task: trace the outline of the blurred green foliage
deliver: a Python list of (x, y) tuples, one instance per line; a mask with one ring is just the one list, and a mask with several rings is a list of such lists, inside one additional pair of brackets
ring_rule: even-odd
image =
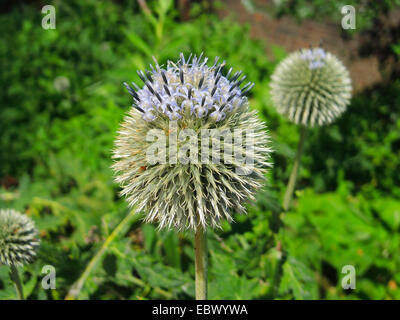
[[(32, 299), (89, 298), (98, 299), (192, 299), (194, 295), (193, 234), (158, 231), (154, 225), (143, 225), (135, 214), (132, 219), (124, 199), (120, 199), (110, 168), (112, 147), (118, 125), (131, 102), (122, 85), (123, 81), (139, 81), (135, 70), (146, 68), (154, 55), (160, 63), (176, 58), (179, 53), (203, 52), (212, 59), (218, 55), (237, 70), (243, 70), (256, 85), (250, 98), (251, 104), (266, 122), (272, 137), (274, 167), (269, 176), (269, 184), (262, 190), (246, 216), (235, 215), (236, 222), (208, 234), (210, 254), (209, 289), (211, 299), (400, 299), (400, 238), (400, 111), (400, 82), (390, 83), (356, 96), (345, 115), (331, 126), (309, 130), (293, 209), (284, 215), (280, 205), (298, 141), (298, 129), (275, 113), (269, 98), (269, 78), (275, 66), (285, 55), (285, 51), (263, 42), (250, 39), (248, 26), (239, 25), (231, 18), (221, 20), (212, 14), (204, 14), (198, 4), (193, 7), (193, 20), (182, 22), (172, 1), (148, 2), (150, 8), (142, 10), (135, 1), (108, 2), (75, 0), (55, 3), (57, 11), (57, 30), (43, 30), (40, 26), (42, 15), (36, 6), (15, 7), (10, 13), (0, 15), (1, 36), (0, 57), (1, 64), (0, 169), (3, 185), (0, 191), (0, 207), (12, 207), (27, 213), (36, 221), (42, 240), (38, 261), (23, 270), (26, 295)], [(54, 265), (57, 272), (57, 290), (46, 290), (41, 288), (42, 266)], [(342, 290), (342, 266), (353, 264), (357, 272), (357, 290)], [(15, 294), (5, 266), (0, 266), (0, 299), (14, 298)], [(264, 52), (268, 45), (276, 57), (269, 60)], [(5, 187), (12, 176), (18, 180), (18, 186)]]
[[(400, 8), (400, 0), (394, 0), (367, 1), (363, 0), (338, 0), (334, 1), (318, 0), (276, 0), (269, 2), (261, 2), (262, 6), (257, 1), (251, 0), (243, 0), (242, 2), (250, 12), (258, 12), (271, 14), (276, 17), (289, 15), (295, 18), (299, 21), (306, 20), (314, 20), (322, 22), (328, 19), (339, 24), (344, 16), (341, 11), (344, 6), (349, 5), (355, 7), (356, 21), (356, 30), (349, 29), (345, 31), (351, 33), (365, 31), (374, 27), (374, 23), (383, 16), (386, 17), (391, 10)], [(347, 10), (345, 14), (349, 14)]]

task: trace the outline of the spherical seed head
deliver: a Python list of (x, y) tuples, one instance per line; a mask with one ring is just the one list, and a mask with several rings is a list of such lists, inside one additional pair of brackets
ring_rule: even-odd
[[(254, 84), (241, 85), (244, 79), (240, 73), (232, 74), (231, 68), (224, 76), (222, 70), (226, 62), (218, 65), (217, 58), (212, 67), (207, 65), (207, 58), (197, 57), (186, 59), (182, 54), (177, 64), (169, 61), (165, 70), (156, 63), (150, 72), (138, 73), (145, 83), (141, 89), (135, 85), (135, 89), (126, 85), (134, 100), (134, 104), (124, 120), (115, 143), (114, 157), (116, 161), (113, 166), (118, 174), (115, 180), (122, 185), (122, 192), (131, 206), (136, 206), (136, 210), (145, 212), (145, 221), (150, 222), (158, 221), (161, 228), (191, 229), (220, 226), (222, 220), (232, 220), (231, 211), (245, 212), (244, 202), (254, 198), (254, 194), (264, 181), (265, 173), (270, 165), (269, 160), (271, 151), (268, 145), (269, 137), (262, 122), (258, 118), (255, 111), (251, 111), (245, 94)], [(159, 161), (153, 161), (147, 156), (155, 141), (147, 136), (155, 130), (162, 134), (157, 142), (162, 141), (164, 135), (166, 148)], [(226, 161), (224, 152), (228, 153), (233, 150), (233, 159)], [(188, 145), (190, 150), (190, 158), (188, 161), (187, 152)], [(229, 144), (229, 133), (232, 140), (234, 144)]]
[(29, 217), (12, 209), (0, 209), (0, 264), (19, 266), (30, 263), (34, 260), (39, 243), (38, 235), (33, 222)]
[(285, 116), (294, 123), (312, 127), (316, 125), (322, 125), (330, 123), (342, 114), (350, 102), (352, 89), (351, 79), (348, 71), (341, 61), (329, 52), (325, 52), (322, 48), (311, 48), (297, 51), (291, 54), (278, 65), (272, 76), (272, 79), (270, 84), (272, 101), (278, 112)]

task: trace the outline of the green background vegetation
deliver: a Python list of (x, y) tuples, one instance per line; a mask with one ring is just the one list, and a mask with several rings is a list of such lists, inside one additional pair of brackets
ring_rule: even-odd
[[(292, 210), (283, 215), (281, 203), (298, 142), (298, 128), (275, 113), (269, 98), (269, 78), (276, 65), (287, 53), (267, 42), (251, 40), (248, 26), (239, 25), (231, 18), (221, 20), (198, 4), (193, 5), (191, 21), (182, 22), (172, 1), (149, 2), (151, 13), (144, 14), (135, 1), (54, 1), (57, 10), (57, 30), (41, 29), (41, 6), (17, 6), (0, 16), (0, 84), (0, 176), (3, 182), (0, 191), (0, 208), (12, 207), (30, 215), (39, 227), (42, 244), (37, 262), (22, 269), (26, 295), (31, 299), (64, 299), (70, 291), (69, 298), (112, 299), (194, 299), (194, 265), (193, 234), (158, 231), (154, 225), (142, 225), (138, 215), (132, 215), (113, 180), (111, 152), (118, 125), (132, 101), (122, 85), (123, 81), (139, 81), (135, 70), (147, 68), (154, 55), (160, 63), (176, 59), (180, 53), (204, 53), (212, 59), (218, 55), (237, 70), (243, 70), (256, 85), (250, 97), (251, 106), (259, 111), (272, 136), (274, 169), (269, 173), (269, 183), (259, 194), (256, 202), (248, 206), (248, 215), (235, 215), (235, 223), (208, 233), (210, 253), (209, 298), (217, 299), (400, 299), (400, 82), (396, 80), (356, 95), (346, 113), (331, 126), (308, 130), (295, 202)], [(6, 266), (0, 266), (0, 299), (14, 299), (15, 293)], [(57, 270), (57, 290), (46, 290), (41, 288), (42, 266), (50, 264)], [(341, 285), (343, 265), (355, 265), (357, 273), (357, 290), (343, 290)], [(270, 60), (264, 53), (267, 46), (273, 50), (275, 58)], [(119, 224), (120, 233), (112, 233)], [(398, 45), (393, 49), (400, 53)]]

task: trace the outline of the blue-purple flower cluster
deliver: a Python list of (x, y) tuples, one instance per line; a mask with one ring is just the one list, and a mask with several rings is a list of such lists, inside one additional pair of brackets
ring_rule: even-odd
[(325, 64), (326, 53), (324, 49), (320, 47), (318, 48), (303, 49), (300, 56), (300, 58), (309, 62), (309, 69), (313, 70), (315, 69), (322, 68)]
[(246, 78), (241, 71), (232, 74), (232, 68), (223, 76), (223, 70), (226, 62), (218, 63), (218, 56), (211, 67), (207, 66), (208, 58), (203, 58), (201, 53), (200, 57), (190, 55), (187, 61), (182, 53), (177, 63), (169, 61), (165, 70), (156, 61), (155, 66), (150, 65), (150, 71), (138, 71), (138, 75), (144, 83), (143, 88), (139, 88), (134, 82), (132, 87), (124, 83), (134, 100), (133, 106), (141, 113), (144, 120), (150, 122), (155, 120), (159, 114), (164, 114), (171, 120), (178, 120), (186, 115), (206, 120), (210, 119), (218, 122), (224, 120), (229, 113), (242, 106), (247, 100), (246, 93), (253, 88), (254, 83), (248, 83), (241, 88), (242, 84)]

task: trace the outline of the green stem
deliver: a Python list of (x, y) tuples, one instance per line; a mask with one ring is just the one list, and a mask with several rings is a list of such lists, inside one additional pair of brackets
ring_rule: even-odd
[(17, 268), (13, 265), (11, 265), (11, 269), (10, 276), (12, 281), (14, 282), (18, 300), (24, 300), (23, 288), (19, 274)]
[(107, 238), (104, 242), (102, 246), (92, 259), (90, 261), (80, 278), (73, 284), (67, 295), (65, 299), (70, 300), (77, 299), (79, 296), (83, 286), (92, 271), (96, 266), (114, 239), (124, 231), (128, 225), (134, 221), (137, 221), (140, 217), (140, 215), (136, 213), (134, 208), (117, 226)]
[(303, 150), (304, 141), (306, 129), (305, 126), (301, 126), (300, 129), (300, 138), (294, 164), (292, 170), (288, 184), (286, 190), (284, 198), (283, 207), (286, 212), (290, 207), (291, 202), (295, 186), (300, 165), (301, 158)]
[(206, 231), (202, 228), (197, 228), (195, 235), (195, 280), (196, 300), (207, 300), (207, 252)]

